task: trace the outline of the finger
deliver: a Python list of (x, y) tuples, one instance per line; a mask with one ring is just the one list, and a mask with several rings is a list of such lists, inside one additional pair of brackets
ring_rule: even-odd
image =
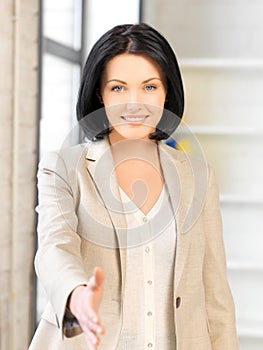
[(85, 320), (88, 320), (93, 323), (95, 324), (93, 325), (99, 325), (97, 324), (101, 321), (100, 320), (99, 316), (97, 312), (93, 307), (89, 306), (89, 308), (87, 305), (83, 311), (85, 312), (85, 316), (88, 318)]
[(89, 307), (84, 310), (82, 310), (83, 312), (81, 316), (80, 318), (79, 316), (79, 322), (80, 320), (81, 324), (87, 326), (93, 331), (100, 334), (104, 334), (105, 332), (105, 328), (102, 326), (101, 321), (99, 316), (94, 309)]
[(103, 270), (99, 267), (96, 267), (94, 270), (93, 276), (90, 279), (88, 285), (91, 288), (101, 287), (104, 281), (104, 274)]
[(87, 335), (86, 337), (88, 345), (88, 349), (91, 350), (97, 350), (97, 346), (98, 345), (94, 344), (93, 343), (88, 337)]
[(91, 349), (97, 349), (98, 346), (100, 342), (100, 339), (98, 337), (94, 336), (94, 335), (91, 331), (89, 332), (84, 333), (86, 334), (86, 338), (88, 342)]
[(92, 331), (87, 327), (85, 327), (87, 326), (83, 327), (83, 330), (85, 334), (88, 341), (93, 347), (98, 345), (100, 341), (99, 337)]
[(101, 267), (96, 267), (94, 270), (95, 285), (98, 287), (101, 287), (104, 281), (104, 272)]
[(98, 350), (97, 345), (95, 345), (90, 341), (89, 340), (86, 336), (88, 347), (89, 350), (97, 350), (97, 348)]
[(85, 324), (87, 325), (90, 330), (96, 333), (100, 334), (104, 334), (105, 331), (104, 327), (100, 324), (100, 320), (99, 319), (98, 323), (94, 323), (92, 320), (88, 319)]

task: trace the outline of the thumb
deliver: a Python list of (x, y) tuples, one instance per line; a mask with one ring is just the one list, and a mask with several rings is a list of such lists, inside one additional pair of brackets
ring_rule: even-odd
[(98, 287), (102, 286), (102, 285), (104, 281), (104, 272), (102, 268), (98, 267), (97, 266), (94, 270), (95, 283)]
[(91, 287), (101, 287), (103, 285), (104, 279), (104, 272), (102, 268), (98, 267), (97, 266), (94, 270), (94, 273), (90, 281), (91, 283)]

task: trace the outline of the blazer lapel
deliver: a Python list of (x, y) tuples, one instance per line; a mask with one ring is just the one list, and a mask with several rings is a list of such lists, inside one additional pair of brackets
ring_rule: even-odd
[(109, 214), (115, 234), (110, 241), (112, 244), (112, 248), (119, 248), (122, 279), (122, 291), (125, 285), (126, 271), (126, 258), (127, 236), (127, 227), (124, 213), (114, 169), (114, 165), (110, 148), (109, 142), (106, 139), (89, 144), (86, 157), (88, 161), (87, 169), (93, 180), (99, 195)]
[(160, 142), (159, 147), (160, 159), (163, 173), (170, 197), (173, 210), (175, 215), (177, 231), (176, 258), (174, 276), (174, 281), (175, 291), (177, 288), (183, 271), (186, 258), (188, 254), (188, 250), (190, 241), (190, 235), (186, 233), (183, 229), (189, 201), (189, 191), (185, 191), (187, 185), (186, 182), (187, 173), (186, 169), (187, 163), (187, 157), (181, 152), (176, 151), (168, 146)]
[(189, 155), (183, 152), (177, 151), (162, 143), (160, 143), (159, 149), (161, 162), (165, 180), (167, 185), (176, 219), (177, 229), (177, 239), (176, 256), (174, 281), (175, 291), (177, 288), (182, 275), (190, 244), (191, 236), (190, 230), (200, 216), (205, 202), (207, 192), (208, 180), (208, 167), (205, 158), (197, 158)]

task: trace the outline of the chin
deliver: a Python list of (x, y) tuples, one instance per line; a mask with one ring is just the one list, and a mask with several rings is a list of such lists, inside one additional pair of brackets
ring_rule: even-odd
[(123, 138), (125, 139), (129, 139), (133, 140), (138, 139), (150, 140), (149, 137), (150, 134), (156, 131), (155, 130), (154, 128), (150, 128), (146, 126), (130, 126), (128, 127), (116, 127), (115, 131)]

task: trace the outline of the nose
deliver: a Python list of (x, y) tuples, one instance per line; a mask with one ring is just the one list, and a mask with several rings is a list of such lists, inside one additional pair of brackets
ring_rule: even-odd
[(139, 109), (140, 111), (142, 107), (140, 106), (142, 105), (137, 102), (129, 102), (126, 104), (126, 108), (129, 113), (134, 113), (139, 111)]
[(142, 98), (140, 95), (140, 93), (137, 88), (130, 88), (127, 95), (125, 96), (127, 97), (126, 102), (126, 109), (128, 113), (133, 114), (137, 113), (138, 114), (143, 108)]

